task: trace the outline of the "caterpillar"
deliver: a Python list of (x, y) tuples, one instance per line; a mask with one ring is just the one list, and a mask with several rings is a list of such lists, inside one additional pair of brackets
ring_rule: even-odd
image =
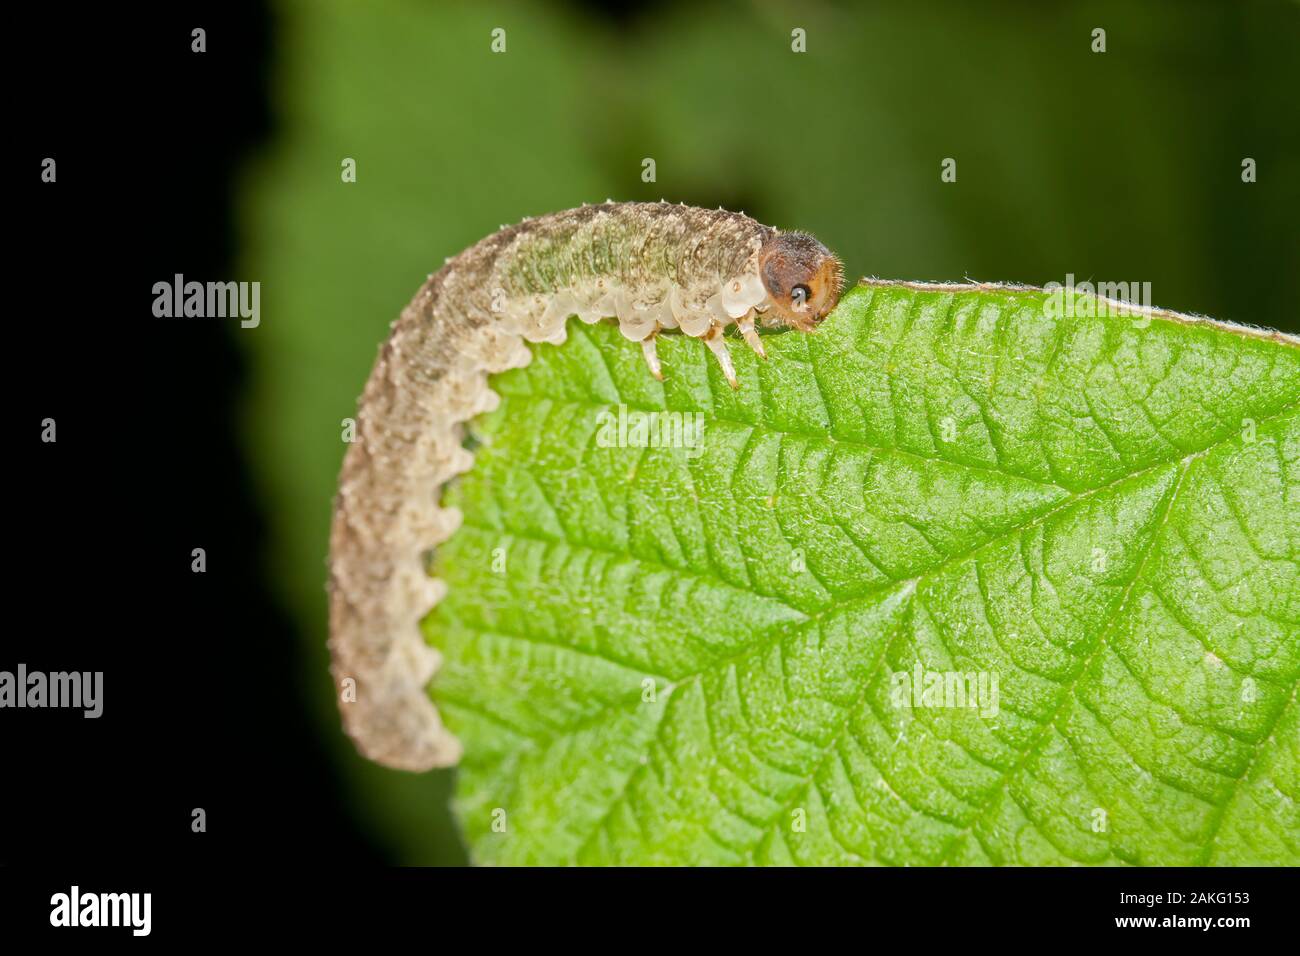
[(700, 339), (711, 350), (731, 388), (739, 387), (723, 330), (734, 324), (745, 344), (766, 358), (756, 326), (812, 331), (838, 301), (844, 283), (840, 261), (806, 232), (780, 232), (741, 214), (662, 203), (605, 202), (529, 219), (501, 229), (454, 257), (426, 281), (392, 325), (359, 400), (355, 434), (341, 469), (330, 534), (329, 599), (331, 666), (345, 729), (364, 756), (394, 768), (418, 771), (457, 763), (461, 750), (424, 689), (440, 665), (439, 653), (423, 641), (418, 622), (444, 597), (446, 585), (426, 572), (431, 551), (457, 531), (462, 515), (439, 502), (443, 485), (472, 466), (473, 456), (463, 445), (465, 423), (500, 403), (487, 377), (528, 363), (532, 355), (525, 342), (563, 343), (571, 315), (588, 324), (613, 317), (625, 337), (640, 344), (650, 374), (662, 380), (655, 337), (666, 330)]

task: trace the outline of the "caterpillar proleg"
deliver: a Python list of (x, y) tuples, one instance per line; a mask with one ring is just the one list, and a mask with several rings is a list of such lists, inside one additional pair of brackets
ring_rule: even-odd
[(438, 653), (424, 642), (418, 623), (442, 597), (446, 586), (426, 573), (428, 554), (456, 531), (462, 516), (439, 502), (445, 482), (472, 467), (473, 455), (462, 446), (465, 422), (498, 404), (487, 377), (532, 360), (526, 342), (564, 342), (569, 317), (589, 323), (612, 317), (625, 337), (640, 344), (651, 375), (663, 378), (655, 346), (657, 334), (672, 330), (704, 341), (733, 389), (738, 385), (723, 330), (733, 323), (750, 349), (765, 355), (756, 326), (812, 330), (835, 305), (843, 288), (840, 261), (810, 234), (778, 231), (739, 214), (661, 203), (609, 202), (537, 217), (502, 229), (456, 256), (425, 282), (391, 327), (359, 402), (356, 436), (343, 461), (331, 530), (329, 597), (331, 666), (346, 730), (364, 755), (388, 766), (416, 771), (457, 763), (461, 746), (445, 728), (425, 688), (439, 665)]

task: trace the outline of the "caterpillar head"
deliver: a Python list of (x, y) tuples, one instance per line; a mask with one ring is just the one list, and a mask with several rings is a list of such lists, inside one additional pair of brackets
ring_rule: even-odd
[(759, 274), (771, 304), (767, 321), (790, 326), (804, 332), (812, 331), (838, 302), (843, 286), (843, 268), (838, 258), (813, 236), (800, 232), (786, 232), (769, 239), (759, 251)]

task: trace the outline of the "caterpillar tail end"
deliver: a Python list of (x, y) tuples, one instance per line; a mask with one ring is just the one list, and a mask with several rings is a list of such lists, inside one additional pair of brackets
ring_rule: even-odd
[(380, 670), (369, 675), (355, 676), (340, 662), (332, 668), (344, 729), (362, 755), (384, 766), (413, 773), (457, 765), (462, 755), (462, 746), (444, 725), (425, 688), (441, 663), (441, 655), (432, 647), (394, 646), (394, 652)]
[(440, 652), (424, 642), (418, 620), (446, 594), (443, 581), (425, 576), (422, 568), (410, 568), (405, 572), (389, 573), (383, 602), (358, 606), (347, 600), (348, 591), (331, 579), (331, 666), (343, 728), (363, 756), (389, 768), (417, 772), (457, 765), (462, 755), (462, 745), (445, 726), (427, 688), (443, 662)]

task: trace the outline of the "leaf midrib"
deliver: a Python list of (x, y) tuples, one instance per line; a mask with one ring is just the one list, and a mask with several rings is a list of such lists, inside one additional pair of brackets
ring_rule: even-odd
[[(922, 567), (910, 578), (898, 578), (845, 600), (828, 602), (826, 606), (810, 614), (776, 596), (740, 587), (719, 576), (684, 567), (678, 567), (620, 550), (588, 542), (577, 543), (567, 538), (492, 526), (466, 518), (463, 525), (487, 533), (505, 533), (515, 538), (550, 545), (562, 545), (573, 550), (606, 555), (618, 559), (634, 561), (643, 566), (715, 584), (735, 593), (760, 597), (804, 617), (800, 624), (819, 620), (827, 610), (841, 608), (871, 599), (903, 583), (918, 583), (928, 575), (980, 553), (986, 548), (1031, 528), (1057, 514), (1131, 480), (1145, 476), (1161, 468), (1176, 464), (1183, 466), (1231, 441), (1231, 435), (1225, 435), (1179, 458), (1165, 458), (1114, 478), (1109, 482), (1074, 493), (1055, 485), (1043, 485), (1064, 491), (1066, 495), (1032, 518), (1009, 526), (973, 547), (947, 556)], [(1257, 429), (1300, 408), (1300, 398), (1258, 421)], [(791, 435), (817, 440), (817, 436), (808, 433), (784, 431), (767, 427), (770, 434)], [(575, 400), (550, 399), (554, 404), (587, 405)], [(549, 498), (546, 502), (558, 524), (564, 525)], [(945, 459), (930, 459), (915, 455), (925, 461), (961, 466)], [(873, 451), (886, 454), (892, 450), (863, 445)], [(833, 444), (841, 440), (822, 437), (822, 441)], [(627, 668), (628, 662), (609, 660)], [(766, 426), (748, 425), (753, 430)]]

